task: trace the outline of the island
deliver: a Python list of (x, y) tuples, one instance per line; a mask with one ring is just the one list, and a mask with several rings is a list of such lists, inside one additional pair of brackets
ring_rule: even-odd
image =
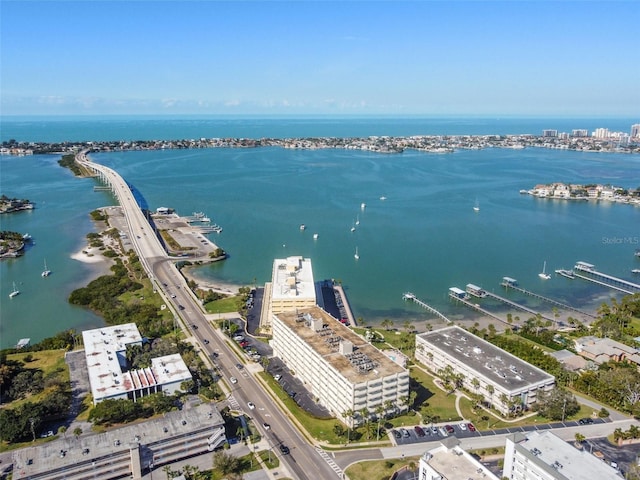
[(7, 231), (0, 231), (0, 258), (15, 258), (23, 254), (25, 243), (31, 239), (30, 234), (21, 234), (17, 232)]
[(634, 190), (608, 184), (576, 184), (557, 182), (547, 184), (538, 184), (529, 190), (520, 190), (520, 194), (528, 194), (540, 198), (571, 200), (582, 200), (609, 201), (619, 203), (631, 204), (640, 206), (640, 186)]
[(27, 199), (10, 198), (3, 194), (0, 197), (0, 214), (8, 213), (20, 211), (25, 210), (31, 210), (34, 208), (34, 204)]

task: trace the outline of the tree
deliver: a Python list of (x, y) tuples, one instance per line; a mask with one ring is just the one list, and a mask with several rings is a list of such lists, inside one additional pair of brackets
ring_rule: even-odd
[(585, 441), (586, 437), (582, 434), (578, 432), (576, 432), (574, 437), (577, 444), (580, 444)]
[(58, 434), (63, 434), (63, 435), (66, 439), (66, 435), (67, 427), (63, 425), (58, 428)]
[(552, 420), (562, 420), (578, 412), (580, 407), (574, 395), (566, 390), (561, 388), (556, 388), (548, 392), (539, 392), (537, 402), (533, 405), (533, 409), (545, 417)]
[(386, 318), (384, 319), (383, 319), (380, 325), (388, 332), (393, 325), (393, 321), (387, 318)]
[(83, 433), (83, 431), (81, 427), (76, 427), (75, 429), (74, 427), (73, 433), (77, 440), (79, 436)]
[(354, 412), (352, 409), (347, 409), (346, 411), (342, 413), (343, 419), (344, 417), (347, 421), (348, 430), (347, 431), (347, 442), (351, 441), (350, 440), (350, 431), (351, 431)]
[(494, 386), (490, 384), (486, 386), (486, 390), (489, 395), (489, 408), (492, 408), (493, 400), (493, 395), (495, 392), (495, 388), (493, 387)]
[(223, 451), (214, 453), (213, 458), (213, 464), (214, 470), (218, 471), (224, 475), (239, 473), (241, 468), (241, 463), (240, 459), (234, 456)]

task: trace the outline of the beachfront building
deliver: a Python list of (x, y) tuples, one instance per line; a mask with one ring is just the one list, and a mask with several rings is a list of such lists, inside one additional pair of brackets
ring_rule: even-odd
[(366, 415), (396, 412), (407, 408), (409, 392), (409, 372), (382, 352), (317, 306), (309, 308), (277, 313), (272, 316), (272, 341), (273, 353), (287, 365), (303, 383), (313, 398), (347, 425), (360, 424)]
[(626, 361), (634, 364), (640, 369), (640, 350), (634, 347), (629, 346), (608, 338), (600, 338), (593, 336), (585, 336), (574, 340), (574, 346), (577, 353), (583, 357), (599, 364), (605, 363), (610, 361), (621, 362)]
[(273, 264), (272, 277), (271, 310), (273, 314), (303, 308), (312, 307), (316, 305), (316, 292), (314, 282), (311, 260), (300, 256), (292, 256), (285, 259), (275, 259)]
[(460, 441), (455, 437), (448, 437), (440, 443), (440, 445), (428, 451), (421, 456), (419, 462), (418, 480), (468, 480), (472, 479), (485, 480), (500, 480), (491, 471), (475, 458), (459, 446)]
[(94, 405), (106, 399), (129, 399), (135, 401), (141, 397), (155, 393), (173, 394), (181, 389), (182, 383), (192, 379), (190, 372), (179, 354), (168, 355), (152, 359), (150, 367), (133, 370), (127, 370), (126, 350), (128, 346), (142, 346), (143, 339), (134, 323), (124, 324), (83, 331), (82, 335), (85, 348), (85, 355)]
[(416, 335), (416, 343), (415, 358), (437, 375), (446, 369), (460, 378), (463, 386), (471, 392), (482, 394), (485, 402), (504, 414), (521, 409), (528, 409), (537, 399), (538, 391), (551, 391), (555, 385), (555, 377), (457, 326), (451, 326), (438, 330)]
[(518, 433), (506, 438), (506, 444), (503, 473), (502, 477), (511, 480), (580, 480), (587, 479), (610, 480), (618, 480), (622, 478), (617, 470), (585, 450), (580, 450), (561, 439), (549, 431), (534, 431), (526, 434)]

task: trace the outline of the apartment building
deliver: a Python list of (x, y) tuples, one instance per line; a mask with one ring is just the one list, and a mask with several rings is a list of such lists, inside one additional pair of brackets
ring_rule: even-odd
[(315, 307), (272, 314), (272, 336), (271, 343), (274, 354), (286, 364), (304, 384), (314, 398), (345, 424), (352, 425), (362, 422), (364, 414), (389, 413), (406, 408), (409, 392), (409, 372), (323, 310)]
[(552, 390), (555, 385), (555, 377), (457, 326), (451, 326), (445, 328), (417, 335), (415, 358), (436, 374), (447, 366), (451, 367), (454, 373), (462, 376), (463, 386), (472, 392), (482, 394), (485, 401), (504, 414), (508, 414), (512, 410), (522, 408), (526, 409), (536, 402), (538, 392)]
[(623, 478), (617, 470), (585, 450), (579, 450), (572, 445), (564, 441), (549, 431), (535, 431), (525, 434), (519, 433), (507, 438), (506, 441), (503, 477), (512, 480), (582, 480), (587, 479), (610, 480), (619, 480)]
[(132, 370), (127, 370), (126, 350), (128, 346), (142, 346), (142, 338), (135, 323), (124, 324), (83, 331), (82, 333), (85, 350), (85, 355), (94, 405), (106, 399), (130, 399), (135, 401), (143, 396), (160, 392), (171, 394), (181, 390), (181, 383), (193, 379), (190, 372), (179, 354), (168, 355), (152, 359), (150, 367)]

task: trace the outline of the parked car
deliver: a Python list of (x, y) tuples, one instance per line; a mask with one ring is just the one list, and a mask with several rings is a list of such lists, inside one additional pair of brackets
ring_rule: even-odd
[(435, 435), (439, 434), (438, 433), (438, 427), (432, 426), (430, 429), (432, 434)]
[(471, 423), (468, 423), (467, 426), (468, 430), (472, 432), (475, 432), (476, 431), (476, 427)]
[(410, 437), (409, 431), (407, 429), (403, 428), (399, 431), (401, 431), (403, 437), (406, 438)]
[(588, 417), (584, 417), (586, 418), (582, 418), (577, 422), (582, 425), (590, 424), (594, 423), (593, 419)]
[(461, 423), (460, 422), (459, 427), (461, 431), (466, 431), (467, 429), (467, 424), (465, 423)]
[(448, 434), (453, 434), (455, 432), (454, 428), (450, 425), (445, 425), (445, 429)]
[(393, 436), (397, 439), (399, 439), (403, 436), (402, 435), (398, 430), (393, 429), (392, 432)]
[(415, 426), (414, 429), (418, 437), (425, 437), (425, 433), (423, 429), (419, 426)]
[(280, 380), (282, 377), (282, 375), (278, 374), (274, 376), (274, 380), (276, 381), (280, 381)]
[(233, 338), (234, 341), (240, 342), (246, 339), (245, 338), (243, 335), (235, 335)]

